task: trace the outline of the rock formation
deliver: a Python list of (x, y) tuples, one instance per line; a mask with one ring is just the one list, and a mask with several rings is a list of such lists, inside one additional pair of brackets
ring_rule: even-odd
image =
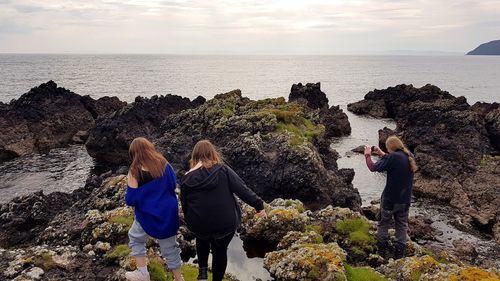
[(164, 96), (154, 96), (150, 98), (137, 97), (133, 103), (129, 104), (106, 118), (102, 118), (98, 120), (96, 126), (90, 130), (90, 134), (86, 144), (86, 148), (89, 154), (101, 162), (115, 165), (128, 163), (128, 146), (133, 139), (140, 136), (155, 139), (158, 129), (163, 121), (168, 115), (179, 112), (186, 109), (195, 107), (205, 102), (205, 98), (199, 97), (192, 101), (187, 98), (174, 95), (168, 95)]
[[(494, 235), (496, 240), (500, 244), (500, 213), (498, 207), (500, 200), (500, 161), (498, 147), (498, 136), (500, 119), (498, 104), (477, 104), (471, 107), (464, 97), (455, 97), (435, 86), (427, 85), (421, 88), (416, 88), (411, 85), (399, 85), (382, 90), (375, 90), (368, 93), (364, 100), (348, 105), (348, 109), (358, 114), (366, 114), (377, 117), (394, 118), (397, 124), (396, 134), (400, 135), (408, 146), (415, 154), (419, 170), (416, 176), (414, 188), (415, 194), (441, 200), (457, 208), (462, 215), (462, 225), (471, 230), (474, 226), (485, 233)], [(380, 132), (382, 141), (389, 132), (385, 130)]]
[(95, 100), (88, 96), (81, 96), (58, 86), (52, 80), (32, 89), (27, 93), (23, 94), (20, 98), (9, 103), (0, 105), (0, 129), (2, 133), (0, 137), (0, 161), (6, 160), (34, 152), (45, 152), (53, 148), (64, 146), (73, 143), (79, 143), (84, 142), (87, 135), (87, 131), (93, 127), (97, 118), (120, 108), (125, 104), (115, 97), (111, 98), (107, 97)]
[(218, 95), (200, 106), (167, 116), (161, 128), (162, 135), (156, 142), (158, 146), (175, 166), (181, 169), (180, 174), (187, 169), (187, 161), (193, 146), (200, 139), (210, 139), (219, 147), (227, 163), (243, 178), (250, 188), (266, 200), (272, 200), (276, 198), (285, 198), (300, 199), (310, 207), (331, 205), (355, 208), (360, 207), (360, 196), (351, 184), (353, 174), (352, 170), (344, 169), (338, 170), (336, 164), (337, 154), (330, 149), (325, 134), (325, 127), (321, 122), (317, 111), (299, 103), (287, 102), (282, 98), (253, 101), (243, 97), (240, 91), (236, 90), (225, 94)]

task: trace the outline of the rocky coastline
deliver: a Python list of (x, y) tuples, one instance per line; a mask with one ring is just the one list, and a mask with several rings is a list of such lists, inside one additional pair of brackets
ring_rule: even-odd
[(500, 103), (477, 103), (471, 106), (464, 97), (456, 97), (432, 85), (416, 88), (411, 85), (399, 85), (382, 90), (375, 90), (368, 93), (363, 100), (348, 105), (348, 110), (356, 114), (367, 115), (379, 118), (393, 118), (398, 126), (395, 131), (385, 128), (378, 132), (381, 146), (389, 134), (396, 134), (401, 136), (410, 149), (414, 152), (419, 169), (415, 179), (414, 194), (443, 202), (455, 208), (458, 215), (456, 226), (469, 231), (480, 232), (493, 238), (500, 244), (500, 212), (498, 208), (500, 201), (500, 145), (499, 141), (500, 123)]
[[(255, 101), (244, 97), (238, 89), (207, 100), (201, 96), (193, 100), (173, 95), (137, 98), (131, 103), (122, 102), (115, 98), (94, 99), (77, 95), (48, 81), (8, 104), (0, 104), (2, 136), (0, 140), (0, 161), (74, 143), (84, 144), (89, 154), (97, 161), (108, 165), (111, 171), (89, 177), (81, 187), (70, 193), (57, 192), (48, 194), (39, 192), (16, 198), (0, 206), (0, 280), (123, 280), (123, 272), (135, 266), (127, 245), (127, 232), (133, 220), (133, 210), (125, 206), (123, 197), (126, 185), (127, 145), (134, 138), (141, 135), (152, 139), (173, 165), (179, 177), (186, 171), (189, 152), (196, 141), (207, 137), (219, 146), (226, 162), (236, 170), (253, 190), (265, 199), (269, 218), (254, 218), (254, 210), (243, 204), (243, 221), (240, 231), (241, 239), (272, 245), (274, 250), (265, 255), (264, 266), (276, 280), (475, 280), (477, 276), (487, 280), (500, 280), (499, 264), (494, 261), (482, 264), (473, 263), (476, 254), (465, 241), (454, 242), (462, 251), (436, 251), (421, 245), (415, 241), (435, 239), (426, 217), (412, 217), (408, 257), (397, 261), (384, 259), (376, 254), (374, 234), (377, 228), (373, 216), (376, 208), (361, 208), (360, 194), (352, 185), (353, 169), (339, 169), (337, 165), (338, 153), (330, 147), (331, 139), (351, 134), (351, 128), (346, 114), (337, 106), (332, 106), (318, 84), (293, 84), (288, 98), (275, 98)], [(470, 107), (463, 98), (456, 98), (434, 86), (428, 86), (418, 89), (411, 86), (398, 86), (387, 90), (370, 92), (364, 100), (348, 107), (355, 113), (395, 119), (398, 125), (395, 133), (402, 135), (416, 155), (421, 170), (417, 176), (415, 188), (419, 195), (436, 197), (461, 210), (463, 228), (498, 240), (499, 216), (494, 200), (498, 200), (498, 168), (499, 104), (478, 104)], [(194, 238), (183, 224), (181, 211), (181, 229), (178, 236), (184, 260), (194, 257)], [(149, 270), (157, 272), (158, 280), (169, 280), (162, 268), (157, 245), (151, 240), (148, 254), (153, 262)], [(446, 195), (446, 191), (436, 183), (448, 181), (459, 176), (460, 192)], [(442, 138), (432, 138), (438, 134), (447, 135), (446, 144), (459, 146), (460, 151), (434, 150), (443, 147)], [(187, 275), (195, 268), (187, 264), (183, 269)], [(238, 276), (228, 276), (228, 280), (237, 280)]]

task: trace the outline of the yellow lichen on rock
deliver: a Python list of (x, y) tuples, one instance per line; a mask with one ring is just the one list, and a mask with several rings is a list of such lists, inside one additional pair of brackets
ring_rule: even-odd
[(449, 281), (500, 281), (500, 277), (498, 273), (489, 272), (479, 268), (475, 267), (469, 267), (462, 270), (457, 274), (450, 276)]

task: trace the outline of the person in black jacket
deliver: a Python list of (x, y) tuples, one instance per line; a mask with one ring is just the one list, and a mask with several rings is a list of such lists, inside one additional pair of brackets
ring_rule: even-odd
[(235, 195), (257, 210), (257, 216), (266, 217), (263, 200), (247, 187), (243, 180), (228, 166), (224, 164), (221, 156), (214, 145), (209, 140), (201, 140), (195, 146), (191, 156), (190, 165), (191, 169), (186, 174), (181, 183), (181, 202), (185, 220), (188, 228), (196, 236), (196, 249), (198, 258), (199, 272), (197, 280), (208, 280), (208, 274), (207, 269), (209, 252), (212, 251), (212, 265), (213, 281), (219, 281), (223, 279), (227, 264), (227, 248), (241, 222), (241, 210), (236, 200)]
[[(408, 216), (411, 200), (414, 172), (418, 169), (413, 155), (398, 137), (394, 136), (390, 136), (386, 141), (386, 147), (389, 153), (384, 153), (379, 147), (374, 147), (374, 151), (369, 146), (365, 146), (365, 157), (366, 163), (370, 171), (375, 172), (387, 172), (387, 181), (381, 197), (380, 218), (377, 230), (377, 245), (378, 251), (381, 256), (385, 256), (388, 245), (388, 231), (394, 218), (396, 242), (394, 246), (395, 250), (393, 258), (398, 259), (404, 257), (406, 249), (406, 245), (408, 224)], [(371, 153), (377, 154), (382, 158), (375, 163), (372, 162)]]

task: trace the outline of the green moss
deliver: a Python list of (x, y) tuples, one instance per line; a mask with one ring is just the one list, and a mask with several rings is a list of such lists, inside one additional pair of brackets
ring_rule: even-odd
[(336, 226), (336, 231), (341, 234), (345, 236), (349, 239), (350, 243), (350, 249), (353, 254), (358, 255), (363, 255), (364, 253), (373, 251), (376, 241), (374, 237), (369, 232), (370, 227), (367, 221), (361, 218), (353, 218), (351, 219), (346, 219), (337, 221)]
[(419, 281), (421, 277), (422, 273), (419, 271), (415, 271), (411, 273), (410, 278), (413, 281)]
[(367, 244), (372, 245), (376, 242), (373, 236), (369, 234), (369, 225), (367, 221), (363, 219), (359, 218), (349, 219), (339, 220), (336, 224), (336, 231), (342, 234), (349, 235), (349, 239), (354, 243), (359, 244)]
[(42, 268), (45, 271), (51, 270), (52, 269), (57, 268), (57, 264), (55, 263), (51, 254), (47, 253), (42, 253), (42, 254), (34, 258), (33, 261), (34, 266)]
[(150, 280), (155, 281), (168, 281), (166, 268), (165, 267), (160, 261), (156, 259), (152, 259), (151, 261), (150, 259), (148, 266), (148, 270), (150, 274)]
[(368, 267), (353, 267), (349, 265), (346, 265), (345, 267), (347, 279), (349, 281), (386, 281), (388, 280), (379, 273)]
[(309, 224), (311, 225), (306, 225), (305, 230), (305, 231), (310, 232), (308, 231), (313, 231), (319, 234), (323, 233), (322, 232), (322, 227), (319, 225)]
[(308, 273), (307, 277), (313, 279), (313, 280), (317, 280), (320, 276), (320, 271), (318, 267), (317, 266), (313, 266), (311, 270)]
[[(185, 264), (181, 267), (181, 271), (185, 281), (195, 281), (197, 280), (198, 272), (198, 267), (192, 265), (186, 264)], [(165, 278), (167, 279), (160, 279), (162, 280), (173, 281), (173, 277), (171, 273), (169, 273)], [(212, 276), (211, 272), (209, 272), (209, 280), (211, 280)], [(151, 275), (151, 281), (155, 281), (154, 280)], [(227, 279), (223, 279), (223, 281), (228, 281)], [(163, 264), (162, 267), (163, 269)], [(151, 274), (151, 270), (150, 273)]]
[(484, 155), (483, 156), (480, 161), (480, 166), (483, 167), (487, 166), (490, 163), (494, 161), (500, 161), (500, 156)]
[(132, 225), (134, 220), (134, 216), (132, 215), (128, 215), (130, 216), (116, 216), (109, 218), (109, 222), (114, 223), (126, 225), (126, 226), (131, 227)]
[(222, 114), (226, 117), (230, 117), (234, 115), (235, 111), (235, 108), (234, 104), (226, 104), (222, 110)]
[(114, 247), (114, 248), (107, 252), (105, 257), (110, 260), (115, 260), (120, 259), (126, 257), (131, 253), (131, 249), (125, 244), (121, 244)]

